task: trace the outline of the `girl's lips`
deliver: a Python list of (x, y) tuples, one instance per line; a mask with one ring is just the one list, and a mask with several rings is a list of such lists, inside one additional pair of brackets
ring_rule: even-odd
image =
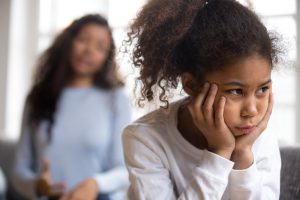
[(246, 127), (237, 127), (237, 129), (245, 134), (249, 134), (255, 130), (256, 126), (248, 126)]

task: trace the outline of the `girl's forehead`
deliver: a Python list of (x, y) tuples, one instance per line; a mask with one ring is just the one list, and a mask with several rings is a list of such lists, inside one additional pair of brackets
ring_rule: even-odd
[(269, 61), (259, 56), (253, 56), (237, 62), (221, 70), (217, 70), (213, 72), (209, 73), (205, 76), (206, 81), (219, 83), (220, 84), (224, 84), (230, 82), (238, 82), (242, 83), (246, 85), (251, 85), (255, 84), (255, 85), (260, 83), (265, 82), (271, 79), (271, 74), (272, 68)]

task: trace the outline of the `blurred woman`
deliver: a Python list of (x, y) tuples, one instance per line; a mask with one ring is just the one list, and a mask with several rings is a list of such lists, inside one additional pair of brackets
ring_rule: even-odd
[(126, 186), (128, 182), (126, 172), (123, 163), (121, 140), (121, 134), (123, 127), (130, 122), (130, 112), (129, 103), (122, 89), (123, 83), (118, 74), (115, 58), (115, 46), (110, 28), (106, 19), (99, 15), (87, 15), (75, 21), (58, 35), (50, 47), (40, 58), (33, 86), (27, 98), (23, 119), (22, 133), (17, 156), (15, 170), (15, 185), (19, 192), (30, 199), (45, 197), (49, 199), (63, 199), (67, 200), (76, 199), (110, 199)]

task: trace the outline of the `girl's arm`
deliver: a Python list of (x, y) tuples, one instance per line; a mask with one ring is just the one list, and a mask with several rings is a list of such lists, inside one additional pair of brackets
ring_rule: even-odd
[(111, 121), (112, 129), (112, 133), (111, 142), (109, 145), (107, 164), (108, 171), (101, 173), (95, 175), (94, 178), (96, 181), (99, 188), (100, 193), (109, 193), (119, 189), (124, 188), (128, 185), (128, 174), (126, 169), (124, 165), (123, 155), (123, 151), (121, 139), (121, 135), (124, 127), (130, 123), (131, 119), (131, 111), (130, 104), (128, 99), (124, 93), (123, 89), (116, 89), (116, 91), (113, 91), (113, 95), (111, 104), (113, 112), (113, 118)]
[(183, 191), (179, 192), (176, 188), (175, 183), (172, 177), (177, 175), (173, 170), (172, 174), (162, 161), (163, 157), (163, 150), (159, 144), (155, 143), (155, 139), (147, 136), (143, 127), (130, 126), (125, 129), (123, 136), (124, 151), (125, 155), (125, 160), (129, 173), (130, 183), (130, 187), (128, 195), (129, 199), (150, 200), (162, 199), (167, 200), (173, 200), (177, 199), (184, 200), (196, 199), (201, 200), (220, 200), (222, 197), (228, 183), (228, 178), (233, 166), (233, 162), (208, 151), (204, 151), (203, 156), (204, 162), (199, 163), (195, 168), (193, 172), (194, 177)]
[(229, 183), (230, 199), (236, 200), (240, 199), (251, 200), (268, 200), (279, 199), (280, 185), (280, 176), (281, 162), (279, 149), (277, 141), (275, 136), (268, 132), (261, 134), (261, 136), (254, 145), (253, 149), (253, 153), (255, 158), (253, 164), (249, 168), (242, 170), (232, 170), (230, 176)]

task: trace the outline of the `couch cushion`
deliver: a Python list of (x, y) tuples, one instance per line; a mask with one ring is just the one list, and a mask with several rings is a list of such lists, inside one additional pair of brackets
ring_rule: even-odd
[(9, 178), (12, 172), (14, 162), (16, 147), (17, 142), (15, 141), (0, 140), (0, 165), (6, 177), (7, 176)]
[(281, 153), (282, 164), (281, 175), (281, 185), (280, 196), (280, 200), (300, 200), (300, 147), (281, 147), (280, 151)]

